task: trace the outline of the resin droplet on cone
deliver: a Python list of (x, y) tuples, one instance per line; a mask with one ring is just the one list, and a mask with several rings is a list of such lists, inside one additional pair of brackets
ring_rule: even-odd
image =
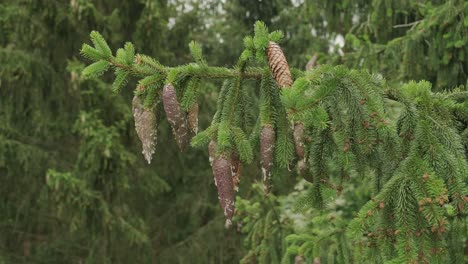
[(273, 77), (277, 83), (281, 88), (290, 87), (293, 83), (289, 67), (286, 58), (283, 53), (280, 47), (277, 43), (270, 41), (266, 51), (267, 51), (268, 63)]
[(163, 89), (163, 97), (162, 95), (164, 109), (168, 120), (170, 124), (177, 143), (180, 149), (184, 150), (188, 144), (189, 140), (187, 118), (185, 112), (181, 108), (179, 103), (177, 100), (177, 96), (173, 84), (166, 84)]
[(142, 144), (142, 152), (149, 165), (151, 162), (152, 156), (155, 151), (157, 136), (157, 120), (154, 106), (149, 109), (145, 108), (141, 100), (138, 96), (134, 96), (132, 103), (132, 108), (134, 119), (136, 132)]
[(224, 211), (224, 214), (226, 218), (226, 222), (225, 226), (229, 228), (232, 224), (232, 218), (234, 214), (235, 208), (235, 196), (234, 187), (232, 179), (231, 164), (229, 159), (223, 155), (215, 157), (212, 168), (215, 179), (218, 192), (218, 197), (220, 204)]

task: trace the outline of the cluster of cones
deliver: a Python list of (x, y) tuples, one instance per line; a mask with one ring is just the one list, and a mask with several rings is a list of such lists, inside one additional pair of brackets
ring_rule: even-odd
[[(212, 140), (209, 144), (209, 152), (215, 184), (218, 191), (218, 198), (226, 219), (226, 227), (232, 226), (232, 220), (235, 210), (235, 193), (238, 189), (241, 172), (241, 163), (238, 154), (217, 153), (217, 146), (216, 141)], [(176, 142), (181, 150), (185, 149), (189, 142), (189, 129), (197, 134), (198, 128), (198, 104), (196, 103), (190, 108), (188, 112), (183, 111), (177, 99), (176, 92), (172, 84), (166, 84), (163, 89), (162, 96), (162, 100), (167, 119), (171, 126)], [(150, 163), (156, 147), (157, 131), (157, 119), (155, 106), (148, 108), (144, 107), (142, 100), (136, 95), (132, 102), (132, 106), (136, 131), (142, 144), (142, 152), (146, 160)], [(260, 143), (260, 153), (262, 172), (265, 192), (268, 193), (271, 188), (271, 180), (273, 164), (273, 157), (275, 142), (275, 131), (272, 125), (266, 124), (261, 128)], [(271, 41), (266, 49), (268, 62), (272, 75), (279, 87), (286, 88), (292, 86), (292, 79), (288, 64), (284, 55), (279, 45)], [(295, 128), (294, 136), (296, 143), (296, 150), (302, 161), (304, 154), (303, 145), (300, 141), (303, 136), (300, 136), (301, 130), (303, 135), (304, 126), (298, 126), (297, 133)]]

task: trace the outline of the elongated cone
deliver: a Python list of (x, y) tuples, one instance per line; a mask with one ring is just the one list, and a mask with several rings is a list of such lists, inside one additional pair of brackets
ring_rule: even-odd
[(218, 192), (218, 197), (220, 204), (223, 209), (226, 220), (225, 226), (228, 228), (232, 225), (232, 218), (234, 214), (235, 208), (235, 196), (234, 187), (231, 174), (231, 164), (229, 159), (224, 155), (219, 155), (214, 160), (212, 168)]
[(198, 103), (194, 103), (188, 112), (188, 121), (190, 129), (190, 130), (196, 134), (198, 133), (198, 119), (199, 107)]
[(236, 153), (235, 153), (231, 155), (231, 170), (234, 189), (237, 193), (239, 191), (239, 187), (241, 176), (242, 170), (241, 172), (242, 166), (241, 161), (239, 155)]
[(155, 151), (157, 135), (157, 120), (156, 115), (155, 106), (149, 109), (145, 108), (141, 100), (138, 96), (134, 96), (132, 103), (132, 108), (134, 119), (136, 132), (142, 144), (142, 152), (149, 165), (151, 162), (152, 156)]
[(172, 84), (166, 84), (163, 89), (163, 97), (162, 95), (164, 109), (166, 113), (167, 118), (171, 126), (177, 143), (180, 149), (184, 150), (188, 144), (189, 141), (188, 132), (187, 118), (185, 112), (181, 110), (176, 94), (175, 90)]
[(268, 63), (273, 76), (277, 83), (281, 88), (289, 87), (293, 84), (292, 79), (289, 67), (286, 59), (280, 47), (277, 43), (270, 41), (267, 50)]
[(271, 179), (273, 164), (273, 157), (275, 142), (275, 132), (273, 128), (269, 123), (262, 128), (260, 138), (260, 152), (261, 158), (262, 176), (264, 192), (268, 194), (271, 189)]
[(304, 141), (305, 139), (304, 134), (305, 128), (303, 123), (296, 123), (294, 126), (294, 131), (293, 133), (295, 145), (295, 150), (297, 155), (300, 160), (304, 159), (305, 150), (304, 147)]

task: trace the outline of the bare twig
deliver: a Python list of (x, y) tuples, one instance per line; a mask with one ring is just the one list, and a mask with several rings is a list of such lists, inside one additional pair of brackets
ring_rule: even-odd
[(306, 65), (305, 69), (307, 70), (305, 71), (310, 71), (308, 70), (312, 69), (318, 65), (317, 63), (318, 55), (316, 51)]
[(394, 25), (393, 28), (411, 27), (416, 25), (423, 21), (424, 20), (417, 20), (419, 21), (415, 21), (410, 23), (404, 24)]

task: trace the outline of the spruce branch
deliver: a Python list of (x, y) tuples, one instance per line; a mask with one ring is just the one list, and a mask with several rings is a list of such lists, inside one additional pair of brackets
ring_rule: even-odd
[[(135, 99), (144, 99), (144, 104), (138, 103), (138, 111), (151, 114), (160, 98), (180, 148), (187, 146), (190, 135), (189, 127), (196, 134), (191, 141), (193, 147), (208, 147), (221, 204), (229, 226), (234, 215), (234, 199), (239, 181), (241, 162), (250, 163), (255, 158), (254, 149), (260, 152), (260, 161), (266, 193), (270, 190), (271, 177), (275, 177), (279, 168), (287, 168), (295, 159), (302, 177), (313, 184), (308, 187), (308, 205), (324, 209), (331, 190), (341, 192), (344, 175), (355, 174), (359, 177), (372, 177), (375, 186), (374, 197), (363, 206), (349, 225), (343, 224), (315, 235), (294, 252), (315, 252), (320, 246), (315, 243), (332, 239), (328, 234), (336, 234), (335, 251), (339, 251), (343, 259), (352, 257), (346, 246), (343, 230), (349, 235), (346, 239), (357, 244), (366, 242), (369, 248), (374, 247), (382, 250), (386, 261), (416, 261), (420, 252), (428, 252), (428, 240), (439, 248), (444, 242), (443, 235), (448, 232), (453, 216), (466, 216), (468, 166), (466, 155), (468, 132), (466, 125), (468, 118), (466, 87), (462, 87), (443, 93), (432, 92), (430, 82), (410, 82), (399, 87), (389, 86), (378, 77), (364, 71), (352, 70), (342, 66), (322, 65), (306, 72), (294, 69), (290, 69), (278, 43), (283, 35), (279, 32), (269, 33), (265, 23), (256, 22), (254, 35), (244, 38), (245, 48), (232, 68), (208, 66), (199, 44), (192, 42), (189, 46), (194, 62), (174, 67), (167, 67), (147, 55), (135, 54), (134, 46), (128, 43), (113, 56), (106, 42), (99, 33), (93, 32), (91, 36), (94, 47), (84, 44), (81, 51), (83, 56), (95, 62), (83, 70), (84, 77), (92, 78), (101, 75), (111, 67), (115, 70), (114, 90), (118, 92), (132, 75), (138, 79)], [(211, 80), (224, 80), (217, 97), (216, 109), (210, 126), (198, 134), (199, 85)], [(268, 261), (267, 251), (273, 219), (279, 217), (272, 206), (273, 212), (269, 211), (251, 227), (249, 241), (259, 247), (259, 254), (251, 252), (249, 256), (257, 256)], [(254, 101), (245, 80), (256, 80), (256, 87), (259, 91), (258, 116), (255, 125), (245, 120)], [(139, 131), (147, 160), (154, 151), (154, 125), (149, 131)], [(389, 99), (398, 109), (397, 117), (389, 114)], [(444, 258), (436, 252), (429, 257)], [(242, 202), (237, 205), (242, 210), (247, 210)], [(334, 176), (337, 167), (340, 172), (338, 177)], [(282, 238), (283, 232), (281, 224), (279, 230)]]

